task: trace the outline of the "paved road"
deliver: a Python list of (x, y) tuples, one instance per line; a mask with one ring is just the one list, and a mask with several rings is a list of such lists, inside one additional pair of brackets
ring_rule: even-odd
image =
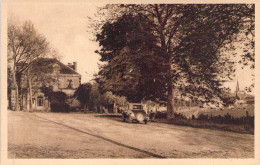
[(213, 130), (203, 129), (157, 123), (147, 123), (149, 125), (124, 123), (118, 119), (113, 119), (93, 114), (53, 113), (39, 113), (17, 112), (8, 111), (8, 154), (9, 158), (254, 158), (254, 136), (252, 135)]

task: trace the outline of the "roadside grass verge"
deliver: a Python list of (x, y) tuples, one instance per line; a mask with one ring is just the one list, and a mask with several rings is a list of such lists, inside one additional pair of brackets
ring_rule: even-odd
[[(254, 116), (244, 116), (239, 118), (235, 118), (228, 114), (227, 114), (223, 116), (211, 116), (203, 114), (201, 114), (196, 118), (188, 118), (183, 115), (184, 114), (176, 113), (174, 114), (174, 118), (168, 119), (166, 119), (166, 113), (157, 113), (155, 117), (154, 118), (154, 114), (150, 114), (150, 122), (169, 124), (183, 126), (187, 126), (197, 128), (202, 128), (218, 130), (234, 132), (239, 133), (252, 134), (253, 136), (254, 132)], [(119, 114), (101, 114), (99, 115), (95, 115), (95, 117), (99, 117), (113, 119), (111, 120), (121, 121), (121, 115)]]
[(186, 118), (184, 115), (175, 113), (174, 118), (168, 119), (166, 119), (166, 114), (158, 114), (150, 121), (154, 122), (163, 123), (177, 125), (188, 126), (196, 128), (204, 128), (220, 130), (241, 133), (250, 134), (254, 134), (254, 116), (247, 116), (238, 118), (234, 118), (229, 114), (227, 113), (226, 115), (222, 116), (212, 116), (201, 114), (196, 118), (194, 117), (190, 118)]

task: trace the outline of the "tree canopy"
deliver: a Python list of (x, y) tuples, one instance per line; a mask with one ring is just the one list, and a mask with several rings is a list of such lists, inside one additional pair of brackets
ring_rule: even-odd
[(83, 107), (84, 105), (84, 108), (85, 110), (88, 105), (89, 107), (90, 99), (90, 93), (92, 88), (92, 84), (88, 83), (83, 83), (85, 84), (81, 84), (77, 89), (74, 94), (74, 95), (79, 102), (80, 102)]
[[(97, 35), (97, 39), (103, 47), (100, 52), (102, 61), (109, 61), (108, 65), (104, 65), (102, 69), (99, 73), (100, 77), (97, 79), (102, 88), (108, 90), (108, 89), (119, 95), (127, 96), (128, 100), (134, 102), (139, 101), (142, 99), (155, 99), (158, 97), (163, 97), (162, 93), (165, 93), (166, 88), (162, 85), (163, 77), (160, 73), (163, 67), (161, 62), (157, 62), (165, 59), (159, 54), (160, 49), (156, 44), (156, 37), (153, 35), (151, 27), (141, 15), (137, 16), (129, 15), (123, 15), (117, 22), (105, 24), (102, 28), (102, 33)], [(156, 92), (152, 90), (158, 90)]]
[[(105, 90), (109, 90), (117, 94), (126, 96), (131, 101), (139, 101), (143, 99), (160, 100), (167, 100), (167, 108), (170, 115), (173, 111), (173, 100), (176, 95), (176, 91), (193, 99), (208, 101), (217, 98), (221, 98), (221, 84), (231, 78), (234, 71), (234, 61), (225, 52), (235, 49), (234, 42), (239, 41), (243, 42), (246, 40), (240, 37), (242, 33), (251, 36), (251, 44), (247, 45), (247, 49), (254, 49), (254, 5), (240, 4), (232, 4), (218, 5), (214, 4), (197, 5), (183, 4), (179, 5), (171, 4), (154, 4), (134, 5), (130, 4), (128, 5), (108, 5), (101, 10), (108, 12), (105, 23), (101, 24), (100, 29), (96, 35), (96, 39), (99, 43), (101, 47), (100, 51), (96, 51), (101, 55), (101, 61), (107, 62), (101, 68), (97, 80)], [(241, 55), (250, 60), (254, 60), (254, 50), (248, 51)]]

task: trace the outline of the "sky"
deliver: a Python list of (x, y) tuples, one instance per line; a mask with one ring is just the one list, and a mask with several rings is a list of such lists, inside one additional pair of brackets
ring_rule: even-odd
[[(93, 74), (98, 72), (99, 55), (95, 53), (95, 50), (99, 49), (98, 43), (90, 40), (93, 39), (93, 35), (86, 30), (88, 30), (89, 22), (88, 17), (93, 17), (96, 11), (98, 6), (102, 4), (76, 2), (72, 3), (64, 2), (35, 2), (31, 1), (29, 2), (16, 2), (8, 3), (8, 16), (16, 17), (21, 21), (27, 20), (31, 20), (38, 32), (42, 34), (46, 37), (52, 48), (58, 51), (61, 56), (61, 61), (65, 64), (75, 62), (79, 65), (77, 70), (82, 76), (82, 83), (87, 82), (93, 79)], [(236, 87), (236, 82), (238, 79), (240, 89), (244, 89), (247, 85), (248, 87), (252, 82), (252, 77), (251, 75), (252, 71), (247, 68), (242, 70), (241, 66), (237, 66), (237, 73), (234, 81), (225, 84), (226, 87), (230, 87), (233, 92)]]
[(93, 52), (98, 48), (98, 43), (89, 40), (94, 38), (91, 33), (87, 32), (88, 28), (88, 16), (92, 17), (96, 10), (96, 5), (85, 3), (18, 3), (9, 3), (8, 8), (8, 15), (18, 19), (21, 22), (25, 20), (31, 20), (35, 27), (37, 31), (45, 36), (50, 44), (52, 48), (58, 51), (59, 55), (61, 56), (61, 60), (64, 64), (71, 63), (76, 61), (78, 65), (77, 71), (82, 75), (82, 82), (90, 81), (93, 77), (92, 75), (98, 71), (98, 67), (99, 55)]

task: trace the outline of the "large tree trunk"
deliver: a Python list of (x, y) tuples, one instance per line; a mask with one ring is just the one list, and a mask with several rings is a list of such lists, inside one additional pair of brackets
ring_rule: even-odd
[(14, 82), (15, 88), (15, 109), (13, 110), (18, 111), (20, 110), (19, 101), (19, 93), (18, 86), (15, 78)]
[(21, 110), (23, 110), (22, 99), (23, 99), (22, 96), (22, 84), (21, 80), (22, 76), (22, 73), (18, 73), (17, 75), (16, 73), (16, 79), (18, 90), (18, 98), (19, 110), (23, 111)]
[(18, 111), (20, 109), (19, 104), (19, 93), (16, 77), (16, 72), (15, 63), (13, 66), (13, 81), (15, 88), (15, 109), (12, 110)]
[(84, 113), (88, 112), (87, 111), (87, 106), (88, 105), (84, 104)]
[(28, 111), (31, 112), (32, 110), (32, 91), (31, 80), (29, 72), (29, 67), (27, 70), (27, 77), (28, 85), (29, 99), (29, 107)]
[(170, 78), (167, 83), (167, 118), (171, 118), (175, 116), (173, 116), (174, 111), (173, 98), (173, 86), (172, 81)]
[(29, 105), (31, 112), (33, 110), (33, 106), (32, 102), (33, 104), (32, 99), (32, 92), (31, 79), (29, 81), (29, 97), (30, 97), (29, 101), (30, 105)]
[(15, 111), (19, 111), (20, 109), (19, 98), (19, 94), (18, 87), (16, 84), (16, 98), (15, 107)]
[(168, 62), (167, 77), (167, 118), (170, 119), (168, 118), (173, 118), (174, 116), (174, 108), (173, 95), (174, 97), (173, 88), (172, 69), (172, 65), (170, 61), (171, 61), (171, 56), (167, 53), (166, 53), (168, 57), (168, 60), (169, 64)]

